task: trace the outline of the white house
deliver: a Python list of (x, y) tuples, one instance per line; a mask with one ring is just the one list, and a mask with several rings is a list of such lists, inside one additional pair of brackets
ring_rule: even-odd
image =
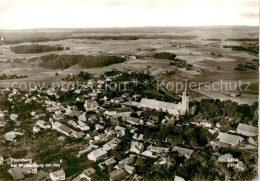
[(232, 146), (236, 146), (245, 139), (240, 136), (233, 135), (221, 132), (219, 132), (219, 134), (217, 138), (220, 142), (228, 144)]
[(66, 180), (65, 179), (65, 173), (62, 169), (51, 173), (50, 172), (50, 177), (52, 181)]
[(135, 153), (140, 154), (144, 148), (144, 147), (143, 143), (139, 143), (139, 142), (132, 141), (130, 151), (131, 152)]
[(40, 127), (41, 128), (46, 129), (50, 129), (51, 127), (51, 125), (46, 123), (46, 122), (42, 120), (38, 120), (36, 123), (36, 125)]
[(11, 120), (15, 121), (18, 117), (18, 115), (16, 114), (11, 114), (10, 117)]
[(94, 100), (86, 100), (84, 106), (85, 110), (88, 111), (96, 111), (98, 108), (98, 103)]
[(240, 123), (239, 124), (237, 128), (237, 133), (238, 133), (245, 136), (254, 136), (258, 135), (258, 128), (253, 126)]
[(91, 181), (91, 175), (92, 175), (96, 172), (95, 169), (91, 168), (87, 168), (89, 169), (84, 170), (81, 174), (71, 181), (84, 181), (82, 180), (87, 181)]
[(100, 149), (97, 149), (88, 154), (88, 159), (94, 161), (95, 162), (99, 159), (106, 155), (107, 153), (106, 149), (102, 148), (98, 148)]

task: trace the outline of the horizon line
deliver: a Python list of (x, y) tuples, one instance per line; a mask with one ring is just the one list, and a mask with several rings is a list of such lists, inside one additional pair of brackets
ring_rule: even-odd
[(0, 27), (0, 31), (16, 31), (33, 30), (40, 30), (61, 29), (107, 29), (120, 28), (124, 29), (129, 28), (177, 28), (194, 27), (233, 27), (231, 26), (238, 27), (259, 27), (259, 25), (184, 25), (180, 26), (176, 25), (172, 26), (156, 26), (150, 25), (152, 26), (127, 26), (103, 27), (51, 27), (33, 28), (7, 28), (1, 29)]

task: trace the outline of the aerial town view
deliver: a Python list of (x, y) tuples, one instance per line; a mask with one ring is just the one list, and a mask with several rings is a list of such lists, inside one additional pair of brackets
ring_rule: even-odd
[[(229, 18), (223, 16), (223, 23), (210, 24), (206, 21), (195, 23), (200, 14), (190, 17), (191, 21), (183, 17), (187, 24), (162, 24), (166, 15), (182, 15), (192, 6), (221, 11), (221, 5), (233, 5), (221, 0), (212, 0), (212, 4), (202, 0), (198, 0), (196, 5), (193, 1), (173, 2), (166, 0), (167, 8), (155, 0), (145, 1), (92, 1), (86, 2), (78, 0), (72, 1), (14, 1), (0, 0), (3, 5), (0, 9), (3, 13), (0, 17), (0, 181), (16, 180), (35, 181), (56, 181), (60, 180), (77, 181), (113, 180), (141, 181), (236, 180), (258, 180), (258, 138), (259, 50), (259, 18), (242, 12), (245, 16), (232, 14), (233, 10), (226, 12)], [(152, 11), (160, 12), (165, 9), (161, 20), (155, 18), (153, 24), (142, 24), (144, 16), (139, 10), (152, 16)], [(258, 10), (258, 1), (238, 0), (235, 8), (242, 10), (246, 6), (253, 11)], [(84, 9), (93, 12), (101, 7), (102, 11), (95, 20), (88, 23), (78, 17), (90, 15)], [(42, 11), (47, 14), (48, 21), (43, 20)], [(170, 6), (176, 14), (170, 14)], [(114, 21), (105, 21), (113, 16)], [(56, 20), (63, 17), (68, 21)], [(175, 11), (173, 5), (179, 6)], [(32, 11), (35, 15), (27, 15)], [(111, 12), (106, 18), (106, 12)], [(121, 20), (126, 19), (130, 24)], [(209, 15), (213, 19), (214, 13)]]

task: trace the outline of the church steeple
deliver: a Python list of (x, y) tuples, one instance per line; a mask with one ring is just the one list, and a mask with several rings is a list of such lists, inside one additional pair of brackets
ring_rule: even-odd
[(1, 41), (3, 42), (5, 39), (3, 35), (2, 34)]
[(183, 114), (187, 113), (185, 112), (189, 113), (189, 96), (186, 89), (185, 90), (182, 95), (182, 99), (181, 110), (182, 115)]

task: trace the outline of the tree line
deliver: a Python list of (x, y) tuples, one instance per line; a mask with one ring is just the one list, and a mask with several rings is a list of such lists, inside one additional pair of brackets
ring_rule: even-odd
[[(17, 45), (19, 46), (10, 47), (10, 50), (14, 52), (16, 54), (24, 54), (41, 53), (55, 51), (60, 51), (64, 50), (64, 47), (58, 46), (41, 45)], [(68, 47), (66, 47), (65, 50), (70, 50), (70, 48)]]
[(41, 57), (42, 63), (40, 63), (40, 66), (45, 68), (56, 69), (65, 69), (77, 64), (79, 64), (80, 67), (85, 68), (93, 68), (104, 67), (113, 64), (122, 63), (127, 60), (126, 59), (121, 57), (116, 56), (102, 55), (98, 56), (86, 55), (71, 55), (65, 54), (61, 55), (55, 54), (52, 54), (44, 56)]

